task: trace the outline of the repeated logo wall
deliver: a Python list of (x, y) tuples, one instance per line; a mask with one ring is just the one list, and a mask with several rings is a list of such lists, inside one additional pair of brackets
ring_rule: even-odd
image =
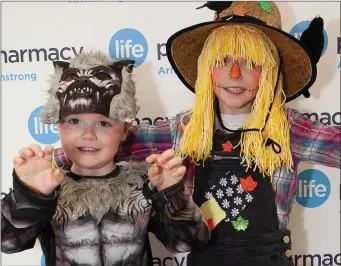
[[(22, 146), (32, 143), (60, 146), (57, 125), (44, 125), (38, 117), (46, 98), (46, 92), (49, 88), (49, 75), (54, 73), (52, 60), (68, 60), (76, 54), (93, 49), (100, 49), (108, 53), (114, 59), (132, 59), (136, 61), (133, 76), (137, 86), (137, 94), (141, 110), (134, 124), (146, 123), (153, 124), (169, 119), (181, 111), (190, 109), (193, 104), (194, 95), (185, 88), (175, 74), (166, 57), (166, 41), (171, 34), (183, 28), (213, 19), (213, 12), (207, 9), (195, 10), (203, 2), (131, 2), (70, 1), (49, 3), (13, 3), (7, 2), (2, 5), (2, 30), (1, 71), (3, 115), (2, 129), (3, 133), (2, 191), (7, 192), (12, 185), (12, 158)], [(341, 265), (340, 244), (340, 210), (341, 188), (339, 184), (340, 170), (317, 165), (304, 164), (297, 175), (296, 205), (292, 213), (289, 225), (292, 231), (294, 260), (296, 266), (309, 265)], [(278, 2), (284, 23), (283, 28), (291, 35), (298, 39), (314, 17), (321, 16), (325, 19), (324, 30), (325, 43), (322, 57), (318, 65), (318, 75), (316, 84), (311, 88), (311, 99), (306, 99), (302, 96), (289, 105), (300, 111), (303, 115), (327, 125), (341, 126), (340, 97), (340, 52), (341, 48), (340, 29), (340, 3), (324, 2)], [(39, 243), (33, 249), (12, 255), (2, 254), (2, 265), (45, 265)], [(186, 265), (186, 254), (171, 254), (153, 240), (153, 265)]]

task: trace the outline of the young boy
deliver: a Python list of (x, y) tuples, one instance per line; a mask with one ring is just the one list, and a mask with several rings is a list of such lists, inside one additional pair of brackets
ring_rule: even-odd
[[(58, 123), (62, 146), (66, 154), (74, 163), (69, 171), (53, 170), (52, 146), (47, 146), (43, 152), (37, 144), (22, 148), (18, 156), (14, 158), (13, 190), (2, 199), (2, 221), (1, 242), (2, 252), (9, 253), (19, 252), (33, 247), (39, 237), (47, 265), (112, 265), (151, 265), (152, 261), (148, 235), (149, 230), (172, 251), (185, 252), (197, 241), (204, 241), (209, 236), (209, 232), (199, 210), (191, 200), (190, 194), (186, 192), (182, 179), (186, 171), (181, 158), (172, 150), (147, 158), (147, 162), (155, 165), (148, 170), (149, 180), (146, 178), (148, 166), (144, 163), (117, 163), (113, 161), (121, 141), (125, 140), (129, 128), (138, 111), (135, 96), (135, 86), (131, 78), (133, 61), (112, 62), (108, 56), (100, 52), (81, 53), (69, 63), (61, 62), (54, 62), (55, 74), (52, 80), (48, 101), (41, 114), (41, 118), (44, 123)], [(159, 159), (168, 161), (158, 165)]]

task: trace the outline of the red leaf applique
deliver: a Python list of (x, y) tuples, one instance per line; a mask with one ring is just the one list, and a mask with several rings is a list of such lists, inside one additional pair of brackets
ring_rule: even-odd
[(213, 219), (211, 218), (205, 220), (207, 221), (210, 231), (211, 230), (212, 231), (215, 227), (213, 221)]
[(245, 190), (249, 192), (253, 191), (257, 185), (258, 183), (252, 179), (251, 175), (249, 175), (246, 179), (242, 178), (240, 178), (241, 187)]
[(229, 141), (225, 142), (227, 143), (222, 144), (223, 150), (225, 152), (230, 152), (233, 148), (233, 146), (231, 142)]

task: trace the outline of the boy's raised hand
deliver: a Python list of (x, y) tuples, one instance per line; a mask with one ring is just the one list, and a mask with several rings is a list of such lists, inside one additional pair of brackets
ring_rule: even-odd
[(175, 151), (172, 149), (170, 149), (161, 154), (153, 154), (146, 158), (146, 162), (154, 164), (149, 170), (148, 173), (149, 179), (152, 184), (156, 186), (157, 190), (160, 191), (177, 183), (184, 177), (186, 171), (186, 167), (182, 165), (182, 158), (176, 155)]
[(19, 152), (19, 156), (15, 156), (13, 159), (14, 167), (16, 173), (20, 180), (31, 189), (42, 194), (47, 195), (51, 194), (62, 182), (64, 178), (63, 172), (59, 168), (53, 171), (52, 166), (52, 159), (54, 147), (50, 145), (45, 147), (43, 151), (39, 145), (33, 144), (27, 147), (22, 147)]

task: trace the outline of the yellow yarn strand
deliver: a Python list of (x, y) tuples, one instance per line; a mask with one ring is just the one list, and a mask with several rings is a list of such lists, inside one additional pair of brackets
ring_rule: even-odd
[[(283, 82), (281, 74), (275, 94), (275, 88), (278, 76), (279, 59), (276, 47), (266, 35), (252, 26), (229, 25), (220, 27), (213, 31), (207, 39), (198, 61), (198, 74), (195, 86), (196, 97), (191, 118), (184, 130), (184, 134), (176, 154), (184, 158), (189, 157), (194, 161), (206, 160), (211, 153), (213, 140), (214, 114), (214, 93), (212, 79), (213, 66), (224, 66), (225, 59), (228, 55), (234, 60), (241, 58), (246, 59), (248, 68), (252, 68), (253, 63), (262, 67), (262, 72), (260, 76), (259, 87), (250, 115), (244, 124), (244, 129), (253, 128), (260, 128), (259, 132), (248, 132), (242, 133), (241, 144), (241, 155), (248, 168), (254, 164), (259, 167), (262, 173), (271, 176), (276, 169), (284, 164), (291, 170), (292, 160), (290, 149), (290, 137), (288, 123), (285, 113), (285, 95), (282, 88)], [(265, 141), (269, 137), (280, 145), (282, 150), (280, 154), (276, 154), (271, 146), (265, 147)], [(271, 102), (273, 102), (272, 108), (267, 123), (266, 119)], [(266, 133), (267, 138), (262, 135), (262, 130)]]

